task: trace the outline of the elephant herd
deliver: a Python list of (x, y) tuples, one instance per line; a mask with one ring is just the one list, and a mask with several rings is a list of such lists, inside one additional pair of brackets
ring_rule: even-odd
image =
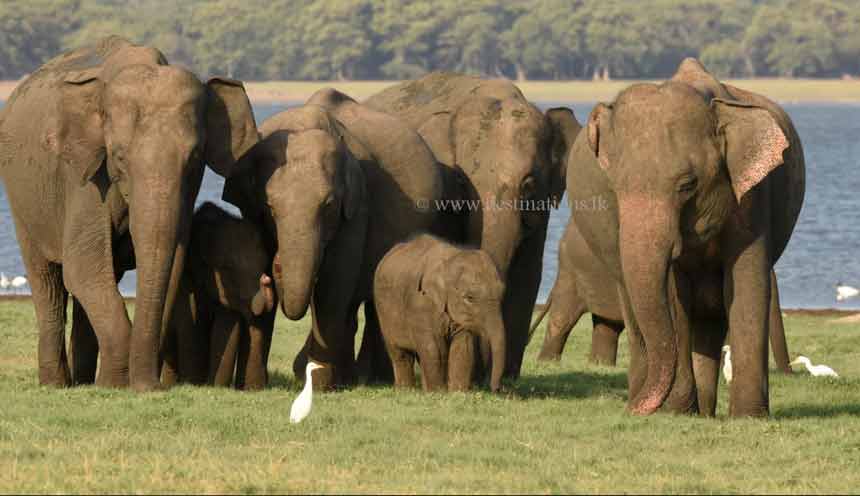
[[(309, 360), (323, 366), (311, 375), (315, 388), (330, 389), (367, 381), (392, 381), (398, 386), (413, 386), (416, 358), (425, 388), (466, 389), (486, 375), (493, 390), (519, 375), (539, 286), (550, 210), (566, 194), (574, 207), (560, 247), (559, 276), (550, 299), (550, 324), (541, 358), (558, 358), (572, 323), (589, 310), (595, 323), (593, 359), (613, 362), (620, 330), (627, 328), (630, 347), (629, 411), (647, 415), (659, 409), (714, 415), (721, 347), (729, 336), (735, 372), (730, 393), (731, 415), (768, 415), (768, 335), (782, 336), (774, 266), (789, 239), (803, 202), (805, 174), (801, 143), (788, 116), (771, 100), (716, 81), (696, 60), (686, 59), (670, 81), (629, 86), (613, 102), (597, 104), (583, 128), (566, 107), (541, 112), (510, 82), (439, 72), (392, 86), (360, 103), (333, 89), (322, 89), (303, 104), (257, 123), (242, 83), (221, 77), (202, 82), (188, 70), (170, 65), (158, 50), (112, 36), (49, 61), (20, 84), (0, 114), (0, 165), (32, 291), (39, 331), (39, 383), (60, 386), (88, 383), (147, 391), (182, 382), (230, 385), (250, 390), (265, 387), (275, 313), (296, 321), (311, 311), (311, 329), (292, 366), (300, 378)], [(208, 202), (193, 210), (206, 165), (226, 179), (222, 199), (240, 209), (241, 219)], [(138, 277), (133, 325), (116, 285), (124, 272), (136, 268)], [(64, 336), (69, 295), (72, 299), (72, 325), (68, 355)], [(357, 357), (355, 347), (359, 308), (364, 311), (364, 333)]]

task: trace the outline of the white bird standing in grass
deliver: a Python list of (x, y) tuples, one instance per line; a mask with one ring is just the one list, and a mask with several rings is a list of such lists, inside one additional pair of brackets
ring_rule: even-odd
[(839, 281), (836, 286), (836, 302), (856, 297), (860, 294), (860, 290), (854, 287), (845, 285)]
[(11, 281), (11, 285), (16, 291), (20, 291), (23, 287), (27, 285), (27, 280), (25, 277), (21, 276), (15, 276)]
[(727, 383), (731, 384), (732, 380), (732, 374), (731, 351), (729, 345), (724, 345), (722, 348), (725, 354), (723, 367), (722, 368), (722, 372)]
[(804, 356), (799, 356), (789, 364), (792, 365), (804, 364), (806, 368), (812, 376), (816, 376), (839, 377), (837, 373), (831, 368), (825, 365), (812, 365), (810, 359)]
[(299, 395), (294, 401), (291, 407), (290, 418), (290, 423), (298, 423), (308, 416), (311, 410), (313, 389), (312, 382), (312, 371), (323, 367), (322, 365), (309, 361), (306, 367), (306, 381), (303, 389)]
[(4, 273), (0, 273), (0, 289), (4, 290), (4, 291), (8, 289), (10, 287), (11, 283), (11, 282)]

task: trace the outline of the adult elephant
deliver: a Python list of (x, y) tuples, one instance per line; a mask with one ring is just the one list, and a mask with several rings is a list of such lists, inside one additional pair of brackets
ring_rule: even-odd
[[(357, 283), (367, 229), (367, 202), (365, 173), (347, 144), (356, 141), (325, 109), (317, 105), (305, 105), (276, 114), (262, 123), (259, 132), (259, 139), (237, 163), (235, 173), (225, 184), (222, 199), (239, 207), (245, 219), (261, 226), (273, 268), (272, 272), (283, 312), (289, 319), (300, 320), (310, 307), (315, 320), (308, 346), (313, 360), (328, 365), (313, 374), (318, 387), (329, 387), (349, 380), (352, 373), (352, 348), (346, 346), (346, 319)], [(367, 154), (358, 146), (354, 146), (359, 156)]]
[[(767, 342), (771, 297), (771, 270), (784, 250), (801, 209), (805, 186), (803, 150), (791, 120), (780, 107), (764, 97), (718, 82), (694, 59), (685, 59), (671, 80), (661, 84), (636, 84), (622, 91), (612, 104), (598, 104), (591, 113), (586, 130), (575, 142), (568, 165), (575, 180), (567, 185), (573, 203), (597, 196), (605, 198), (609, 208), (573, 216), (573, 221), (593, 252), (602, 260), (618, 287), (631, 347), (629, 410), (638, 414), (650, 414), (666, 402), (672, 410), (687, 411), (697, 403), (700, 411), (711, 416), (715, 410), (720, 351), (728, 327), (732, 329), (730, 338), (734, 371), (730, 395), (731, 416), (763, 416), (769, 413)], [(677, 312), (669, 309), (672, 301), (679, 302)]]
[(504, 317), (507, 339), (506, 376), (518, 377), (528, 336), (529, 325), (540, 283), (543, 253), (550, 209), (562, 196), (565, 188), (565, 161), (568, 151), (581, 127), (571, 111), (565, 108), (550, 109), (545, 115), (526, 99), (516, 86), (505, 80), (490, 80), (450, 73), (432, 73), (420, 79), (395, 85), (369, 98), (364, 104), (399, 117), (417, 131), (426, 141), (440, 162), (463, 173), (466, 178), (467, 213), (462, 241), (486, 250), (498, 266), (505, 280)]
[[(69, 293), (73, 294), (94, 330), (103, 356), (97, 383), (106, 386), (131, 386), (138, 391), (158, 387), (158, 347), (164, 316), (175, 293), (168, 290), (171, 273), (181, 273), (193, 206), (206, 161), (221, 175), (229, 175), (229, 163), (246, 149), (251, 108), (240, 83), (216, 79), (204, 85), (187, 70), (168, 65), (162, 54), (153, 48), (138, 46), (118, 37), (108, 37), (90, 46), (74, 50), (49, 61), (17, 87), (0, 117), (0, 173), (5, 181), (18, 239), (31, 285), (39, 329), (39, 383), (60, 386), (71, 384), (64, 343), (65, 305)], [(133, 252), (138, 272), (136, 315), (133, 330), (116, 283), (115, 254)]]
[[(395, 244), (420, 231), (438, 231), (441, 222), (433, 201), (442, 198), (446, 183), (457, 184), (446, 177), (423, 140), (395, 117), (367, 108), (335, 90), (325, 89), (314, 95), (304, 106), (272, 117), (261, 126), (261, 140), (240, 161), (239, 172), (226, 182), (223, 199), (239, 206), (245, 216), (260, 218), (273, 241), (275, 255), (275, 278), (284, 314), (294, 321), (303, 317), (310, 303), (313, 320), (308, 339), (294, 362), (294, 371), (301, 378), (308, 358), (327, 365), (313, 374), (314, 386), (324, 389), (356, 381), (354, 346), (358, 307), (364, 302), (369, 326), (377, 326), (371, 298), (372, 277), (379, 260)], [(298, 129), (317, 128), (336, 138), (337, 153), (299, 139)], [(326, 179), (322, 172), (337, 170), (328, 164), (317, 172), (313, 164), (333, 156), (349, 157), (343, 173)], [(332, 191), (331, 187), (346, 180), (346, 185)]]
[[(535, 320), (530, 331), (531, 337), (547, 313), (549, 315), (545, 337), (538, 357), (540, 361), (559, 360), (571, 331), (585, 312), (590, 312), (593, 324), (590, 357), (591, 363), (616, 366), (619, 336), (624, 329), (623, 314), (615, 286), (606, 283), (609, 271), (590, 249), (571, 219), (559, 244), (556, 280), (544, 307)], [(791, 374), (775, 271), (771, 271), (771, 295), (770, 299), (769, 332), (773, 355), (778, 369), (785, 374)], [(573, 215), (587, 215), (588, 209), (575, 209)], [(592, 206), (597, 206), (599, 202), (588, 202)]]

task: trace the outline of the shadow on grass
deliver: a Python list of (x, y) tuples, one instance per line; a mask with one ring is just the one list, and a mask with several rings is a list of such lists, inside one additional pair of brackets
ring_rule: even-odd
[(511, 394), (524, 399), (533, 398), (584, 398), (608, 394), (621, 397), (626, 397), (627, 391), (627, 374), (622, 372), (596, 373), (575, 371), (554, 374), (531, 376), (522, 376), (514, 384), (510, 385), (508, 389)]
[(269, 371), (269, 378), (268, 389), (295, 390), (301, 389), (303, 385), (292, 373), (285, 373), (281, 371)]
[(860, 404), (853, 404), (846, 403), (842, 404), (831, 405), (815, 404), (805, 404), (777, 410), (772, 414), (776, 418), (784, 419), (801, 418), (826, 418), (846, 415), (851, 416), (860, 417)]

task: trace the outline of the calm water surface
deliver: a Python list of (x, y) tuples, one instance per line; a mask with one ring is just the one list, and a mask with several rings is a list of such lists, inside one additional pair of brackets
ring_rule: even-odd
[[(860, 186), (860, 106), (835, 104), (786, 104), (785, 108), (791, 116), (802, 139), (807, 164), (807, 186), (805, 202), (798, 224), (786, 251), (777, 265), (783, 306), (790, 308), (821, 308), (825, 307), (860, 308), (860, 299), (836, 304), (834, 286), (837, 281), (860, 286)], [(5, 191), (0, 182), (0, 270), (8, 275), (24, 274)], [(545, 255), (540, 300), (544, 299), (551, 288), (556, 275), (557, 246), (570, 212), (566, 206), (552, 213)], [(208, 170), (197, 202), (212, 201), (219, 203), (223, 180)], [(255, 112), (258, 122), (283, 109), (286, 105), (256, 105)], [(129, 273), (120, 284), (122, 292), (129, 295), (134, 294), (135, 282), (134, 273)], [(579, 122), (586, 120), (592, 104), (572, 104)]]

